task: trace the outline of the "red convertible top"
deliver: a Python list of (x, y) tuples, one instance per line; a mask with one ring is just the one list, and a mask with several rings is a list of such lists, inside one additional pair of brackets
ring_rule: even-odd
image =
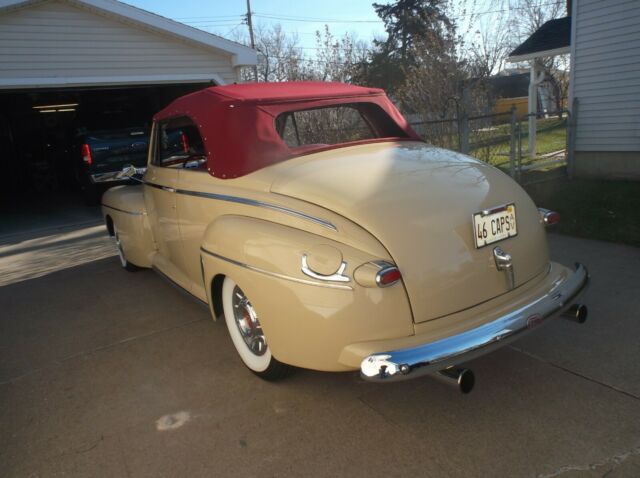
[(384, 90), (377, 88), (369, 88), (334, 82), (301, 81), (299, 82), (253, 83), (236, 84), (209, 88), (209, 90), (226, 97), (245, 101), (254, 101), (258, 102), (279, 100), (290, 101), (305, 99), (333, 98), (344, 96), (384, 95)]
[[(297, 156), (320, 150), (339, 147), (355, 143), (347, 143), (300, 148), (289, 148), (276, 130), (275, 118), (282, 113), (340, 104), (351, 104), (370, 103), (378, 106), (385, 120), (394, 122), (394, 130), (400, 132), (391, 138), (421, 140), (381, 89), (354, 86), (340, 83), (322, 82), (283, 82), (279, 83), (250, 83), (211, 87), (179, 98), (155, 115), (154, 121), (185, 116), (191, 118), (198, 127), (208, 156), (207, 169), (213, 176), (221, 178), (233, 178), (245, 175), (272, 164)], [(376, 141), (381, 139), (374, 139), (357, 143)]]

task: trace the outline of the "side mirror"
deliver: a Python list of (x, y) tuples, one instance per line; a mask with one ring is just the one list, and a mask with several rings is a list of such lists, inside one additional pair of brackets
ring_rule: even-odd
[(146, 172), (146, 168), (137, 168), (132, 165), (128, 165), (123, 167), (122, 171), (118, 173), (118, 178), (121, 179), (127, 178), (131, 179), (142, 182), (140, 179), (136, 178), (137, 175), (141, 175)]
[(126, 177), (130, 178), (134, 177), (137, 173), (137, 172), (136, 168), (132, 165), (126, 165), (128, 166), (124, 166), (121, 172), (121, 177), (125, 178)]

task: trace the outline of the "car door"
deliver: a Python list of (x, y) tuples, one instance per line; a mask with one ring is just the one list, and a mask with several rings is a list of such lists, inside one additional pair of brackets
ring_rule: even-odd
[(152, 146), (150, 150), (148, 167), (144, 177), (144, 192), (146, 209), (152, 229), (157, 248), (153, 261), (153, 266), (173, 281), (185, 289), (190, 291), (190, 282), (183, 271), (184, 255), (183, 246), (181, 241), (177, 210), (177, 194), (180, 171), (185, 161), (184, 151), (182, 146), (180, 126), (171, 119), (155, 123), (152, 133)]
[(220, 202), (209, 198), (215, 195), (217, 182), (222, 181), (208, 174), (206, 160), (207, 156), (199, 129), (190, 119), (185, 118), (181, 130), (181, 144), (185, 152), (189, 155), (180, 171), (179, 188), (181, 192), (176, 198), (181, 237), (183, 246), (183, 259), (182, 268), (191, 286), (191, 293), (203, 301), (207, 300), (206, 293), (203, 282), (200, 258), (200, 248), (205, 230), (211, 221), (219, 214)]

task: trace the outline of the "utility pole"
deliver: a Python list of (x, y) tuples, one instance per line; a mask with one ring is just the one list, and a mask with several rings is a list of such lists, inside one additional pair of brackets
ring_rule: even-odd
[[(249, 31), (251, 48), (255, 50), (255, 44), (253, 27), (252, 22), (252, 14), (251, 9), (250, 0), (247, 0), (247, 22)], [(258, 79), (258, 74), (257, 65), (253, 66), (254, 75), (254, 79), (257, 83)]]

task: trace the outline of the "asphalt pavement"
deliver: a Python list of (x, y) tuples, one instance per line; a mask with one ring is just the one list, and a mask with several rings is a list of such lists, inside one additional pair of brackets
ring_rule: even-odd
[(52, 232), (39, 231), (28, 236), (11, 236), (0, 243), (0, 269), (5, 278), (0, 287), (0, 477), (94, 476), (99, 477), (353, 476), (508, 477), (640, 477), (640, 248), (554, 235), (549, 236), (554, 259), (567, 264), (579, 261), (589, 265), (593, 280), (584, 300), (590, 308), (590, 318), (583, 326), (559, 319), (514, 344), (467, 364), (476, 374), (476, 389), (467, 396), (429, 378), (394, 384), (365, 384), (356, 373), (331, 374), (301, 370), (281, 383), (265, 383), (248, 372), (238, 358), (223, 323), (213, 323), (207, 310), (149, 270), (131, 274), (121, 269), (106, 236), (100, 236), (91, 225)]

